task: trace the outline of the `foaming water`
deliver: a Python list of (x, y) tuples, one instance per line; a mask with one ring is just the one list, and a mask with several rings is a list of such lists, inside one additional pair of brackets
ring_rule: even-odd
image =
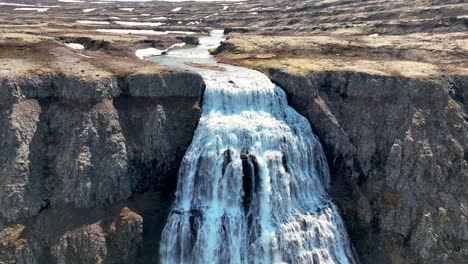
[[(161, 64), (194, 70), (202, 75), (207, 86), (203, 101), (203, 113), (191, 145), (187, 151), (180, 168), (175, 201), (163, 232), (160, 251), (160, 263), (338, 263), (343, 264), (356, 262), (344, 226), (335, 206), (325, 192), (330, 180), (329, 171), (322, 147), (313, 132), (308, 121), (287, 104), (285, 93), (262, 73), (244, 68), (216, 63), (208, 53), (209, 49), (217, 47), (223, 39), (222, 31), (213, 31), (210, 37), (202, 38), (198, 48), (172, 51), (167, 55), (151, 59)], [(227, 71), (218, 71), (187, 66), (184, 62), (193, 62), (224, 67)]]

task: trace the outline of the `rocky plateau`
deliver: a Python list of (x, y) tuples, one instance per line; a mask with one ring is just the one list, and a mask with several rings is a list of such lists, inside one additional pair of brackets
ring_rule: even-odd
[[(77, 263), (158, 263), (159, 238), (173, 197), (180, 162), (190, 143), (201, 113), (204, 85), (202, 78), (195, 73), (159, 66), (137, 58), (134, 51), (146, 48), (166, 49), (177, 42), (192, 46), (212, 28), (224, 28), (228, 39), (212, 53), (218, 61), (260, 70), (286, 91), (290, 105), (307, 118), (324, 146), (332, 176), (329, 192), (340, 209), (356, 253), (362, 263), (468, 263), (468, 131), (467, 127), (468, 65), (468, 4), (460, 0), (413, 1), (353, 0), (207, 2), (65, 2), (45, 1), (0, 2), (0, 264)], [(17, 9), (24, 8), (48, 8), (44, 12)], [(69, 43), (81, 44), (83, 49), (70, 49)]]

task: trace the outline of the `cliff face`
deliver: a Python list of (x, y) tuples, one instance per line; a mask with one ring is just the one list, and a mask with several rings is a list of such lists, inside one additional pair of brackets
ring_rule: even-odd
[(465, 186), (468, 181), (468, 152), (467, 109), (468, 81), (466, 77), (455, 76), (436, 79), (423, 79), (383, 76), (347, 71), (322, 71), (305, 75), (292, 74), (280, 69), (270, 68), (269, 73), (272, 79), (285, 89), (289, 97), (289, 103), (310, 120), (315, 131), (324, 144), (333, 177), (332, 186), (329, 190), (340, 206), (356, 250), (364, 263), (464, 263), (468, 257), (468, 192)]
[(113, 76), (88, 80), (57, 74), (38, 75), (31, 77), (4, 77), (0, 81), (0, 199), (0, 263), (120, 263), (133, 263), (144, 256), (150, 259), (154, 254), (165, 210), (171, 202), (170, 193), (175, 186), (178, 166), (191, 140), (201, 112), (199, 102), (205, 85), (200, 76), (188, 72), (168, 71), (160, 74), (132, 74), (121, 77)]

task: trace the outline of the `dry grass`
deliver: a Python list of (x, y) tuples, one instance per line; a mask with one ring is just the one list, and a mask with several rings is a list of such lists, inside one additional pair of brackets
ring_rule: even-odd
[(121, 211), (119, 217), (119, 222), (124, 223), (128, 223), (137, 220), (141, 221), (142, 219), (142, 217), (128, 208), (129, 207), (124, 207)]
[(444, 74), (453, 74), (468, 75), (468, 62), (463, 59), (463, 54), (468, 54), (468, 44), (466, 40), (466, 34), (459, 33), (435, 34), (420, 33), (401, 36), (368, 36), (332, 35), (298, 36), (294, 37), (249, 35), (232, 34), (217, 56), (218, 60), (267, 71), (268, 68), (282, 68), (292, 73), (305, 74), (316, 71), (343, 70), (354, 71), (387, 76), (399, 76), (419, 78), (430, 77), (437, 77)]
[[(35, 38), (23, 38), (23, 36), (15, 36), (19, 38), (6, 38), (0, 41), (0, 76), (26, 76), (48, 74), (61, 74), (75, 76), (84, 80), (90, 80), (117, 75), (122, 76), (130, 74), (153, 74), (163, 72), (167, 70), (167, 68), (145, 61), (138, 59), (132, 55), (128, 55), (124, 52), (120, 55), (113, 55), (98, 51), (91, 51), (75, 50), (68, 48), (63, 44), (50, 38), (41, 39)], [(131, 45), (130, 41), (127, 45)]]
[(27, 240), (21, 237), (23, 232), (25, 228), (25, 226), (17, 224), (18, 225), (13, 225), (6, 228), (0, 233), (0, 238), (2, 245), (8, 247), (12, 247), (16, 249), (21, 249), (25, 244), (26, 246)]

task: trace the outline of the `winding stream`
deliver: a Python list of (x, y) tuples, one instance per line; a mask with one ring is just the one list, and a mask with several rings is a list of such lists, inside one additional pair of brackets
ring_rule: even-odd
[[(350, 243), (338, 211), (326, 192), (329, 181), (329, 172), (322, 148), (308, 121), (288, 105), (285, 93), (262, 73), (244, 68), (216, 63), (207, 50), (217, 47), (224, 37), (222, 31), (213, 31), (209, 37), (201, 38), (198, 48), (170, 51), (167, 56), (154, 57), (150, 60), (161, 64), (193, 70), (202, 75), (207, 85), (203, 101), (203, 113), (191, 145), (185, 155), (180, 168), (175, 201), (163, 232), (160, 251), (160, 263), (341, 263), (355, 263)], [(185, 61), (223, 67), (225, 71), (204, 69), (187, 66)]]

